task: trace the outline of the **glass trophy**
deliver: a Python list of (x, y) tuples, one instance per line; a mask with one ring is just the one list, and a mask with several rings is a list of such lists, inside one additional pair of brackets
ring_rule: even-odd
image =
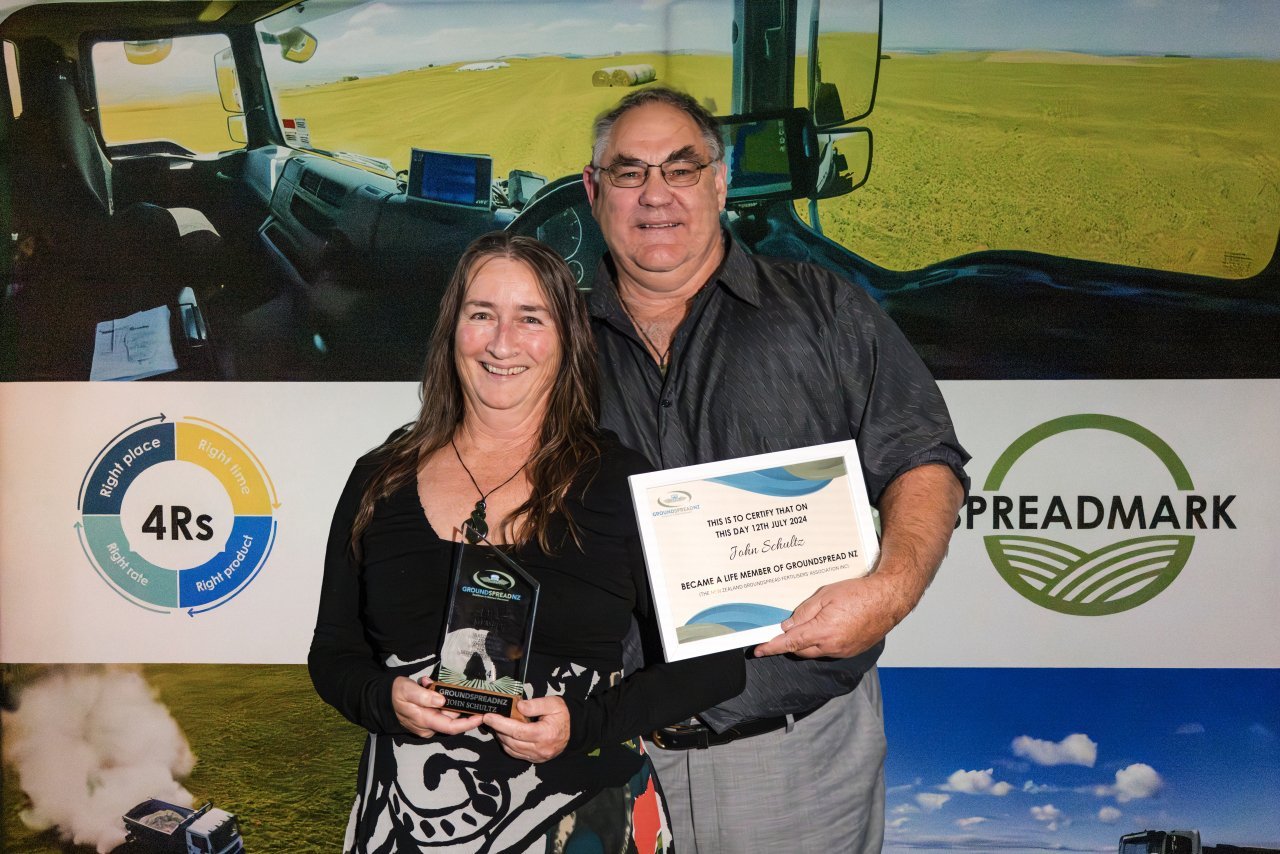
[(514, 703), (523, 696), (525, 676), (540, 585), (513, 560), (487, 541), (457, 544), (449, 598), (440, 651), (440, 665), (434, 689), (446, 698), (445, 708), (465, 714), (497, 713), (520, 719)]

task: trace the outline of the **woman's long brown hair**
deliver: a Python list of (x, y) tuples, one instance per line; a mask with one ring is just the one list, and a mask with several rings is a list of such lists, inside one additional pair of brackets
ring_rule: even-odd
[(371, 520), (375, 504), (415, 479), (422, 464), (433, 452), (449, 443), (464, 415), (463, 395), (454, 354), (455, 333), (468, 285), (481, 265), (496, 257), (521, 262), (533, 271), (549, 306), (560, 339), (561, 364), (551, 392), (537, 447), (527, 463), (530, 496), (512, 515), (517, 521), (513, 539), (518, 548), (533, 540), (548, 554), (557, 547), (548, 538), (548, 522), (558, 513), (565, 513), (573, 539), (578, 540), (576, 528), (566, 512), (565, 499), (574, 479), (601, 456), (598, 441), (598, 373), (594, 339), (583, 298), (577, 293), (576, 282), (566, 263), (550, 247), (530, 237), (495, 232), (479, 236), (464, 252), (441, 299), (439, 315), (430, 343), (420, 392), (421, 410), (415, 422), (375, 451), (379, 465), (367, 484), (351, 530), (350, 546), (355, 557), (360, 555), (360, 538)]

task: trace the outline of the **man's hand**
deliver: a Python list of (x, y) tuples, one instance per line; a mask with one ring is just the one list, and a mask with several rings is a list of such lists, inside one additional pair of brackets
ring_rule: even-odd
[(854, 656), (877, 643), (915, 607), (934, 575), (943, 558), (963, 496), (962, 486), (948, 467), (930, 463), (907, 471), (889, 484), (880, 500), (882, 535), (880, 556), (871, 574), (823, 586), (794, 610), (792, 616), (782, 623), (784, 633), (755, 648), (755, 656), (791, 653), (806, 658), (828, 657), (843, 658)]
[(854, 656), (878, 642), (908, 613), (913, 605), (897, 586), (874, 573), (865, 577), (846, 580), (823, 586), (796, 608), (791, 617), (781, 623), (784, 633), (755, 648), (755, 656), (789, 653), (806, 658), (828, 657), (845, 658)]
[(418, 683), (406, 677), (397, 677), (392, 684), (392, 705), (397, 717), (406, 730), (415, 735), (426, 738), (439, 734), (458, 734), (478, 727), (482, 722), (480, 716), (462, 716), (455, 712), (442, 709), (446, 698), (430, 688), (434, 683), (425, 677)]
[(505, 751), (513, 757), (534, 763), (545, 762), (559, 755), (567, 745), (570, 733), (570, 719), (568, 709), (562, 698), (557, 695), (531, 699), (522, 699), (516, 703), (517, 710), (530, 721), (524, 723), (502, 715), (490, 713), (483, 716), (483, 723), (492, 730)]

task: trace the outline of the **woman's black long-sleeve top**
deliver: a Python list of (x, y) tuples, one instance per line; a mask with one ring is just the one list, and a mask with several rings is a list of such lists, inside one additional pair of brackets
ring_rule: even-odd
[[(378, 504), (361, 540), (361, 558), (353, 559), (348, 540), (365, 484), (377, 465), (373, 453), (357, 462), (339, 501), (329, 535), (317, 622), (308, 660), (311, 677), (319, 695), (351, 721), (374, 733), (406, 734), (392, 708), (389, 660), (416, 661), (438, 652), (455, 542), (440, 538), (429, 524), (412, 481)], [(642, 456), (620, 445), (608, 433), (599, 465), (579, 476), (567, 494), (566, 507), (577, 526), (581, 547), (574, 543), (563, 517), (553, 518), (549, 531), (556, 554), (548, 555), (533, 542), (509, 554), (541, 583), (531, 656), (577, 663), (605, 673), (622, 669), (622, 643), (633, 613), (643, 626), (652, 620), (650, 597), (626, 476), (651, 468)], [(683, 719), (741, 692), (745, 679), (743, 654), (737, 650), (668, 664), (648, 650), (649, 665), (614, 686), (598, 686), (586, 699), (566, 698), (571, 724), (566, 753), (589, 751), (602, 744), (616, 743)]]

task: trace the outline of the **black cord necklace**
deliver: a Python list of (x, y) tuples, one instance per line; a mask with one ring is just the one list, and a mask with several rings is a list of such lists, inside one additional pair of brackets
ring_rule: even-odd
[(625, 313), (644, 342), (652, 351), (657, 361), (660, 372), (666, 374), (671, 348), (670, 342), (666, 349), (661, 351), (646, 333), (629, 309), (625, 301), (619, 293), (619, 301)]
[(479, 486), (470, 470), (466, 465), (454, 441), (451, 437), (450, 443), (460, 464), (468, 476), (481, 497), (476, 503), (468, 519), (464, 520), (460, 527), (468, 542), (474, 545), (481, 539), (487, 537), (489, 529), (486, 520), (486, 502), (488, 497), (508, 484), (525, 469), (528, 463), (528, 459), (509, 477), (497, 486), (485, 493)]

